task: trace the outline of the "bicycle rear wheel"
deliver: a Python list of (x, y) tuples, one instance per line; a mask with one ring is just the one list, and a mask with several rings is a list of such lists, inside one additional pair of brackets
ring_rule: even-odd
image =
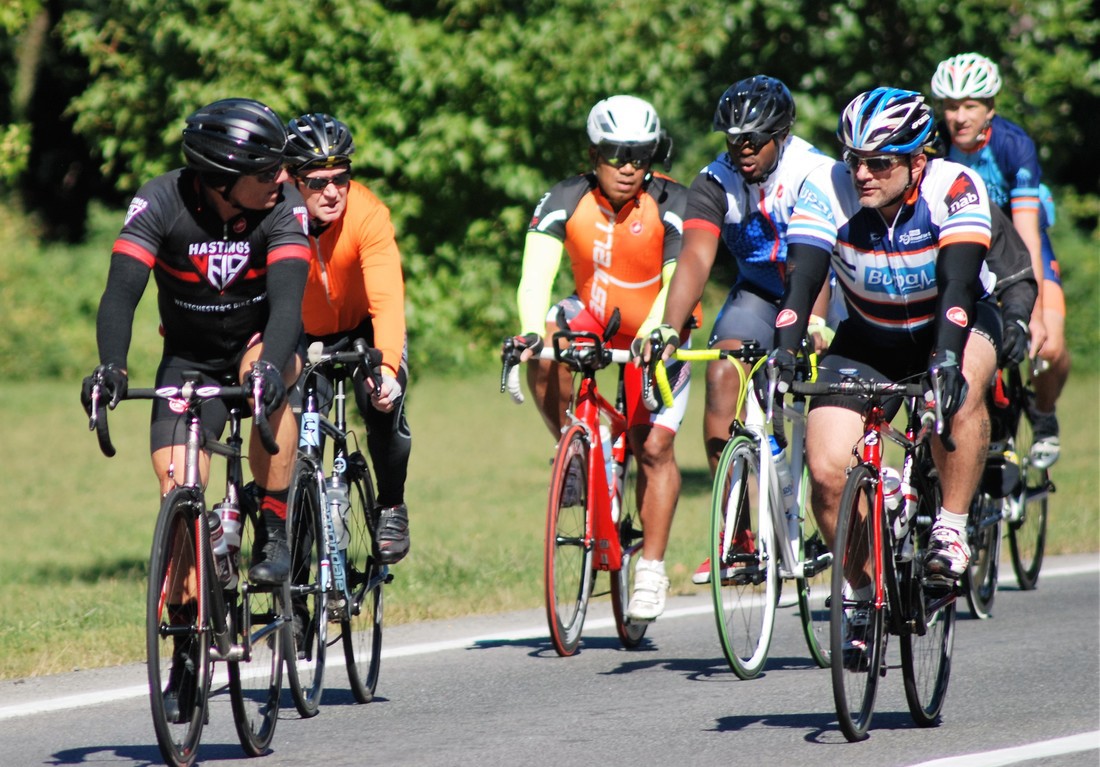
[(383, 586), (390, 578), (388, 569), (379, 563), (374, 543), (374, 534), (377, 518), (374, 489), (365, 459), (359, 452), (350, 455), (348, 473), (350, 506), (346, 521), (349, 538), (348, 547), (345, 551), (345, 570), (352, 601), (341, 610), (340, 628), (350, 686), (357, 703), (368, 703), (373, 699), (379, 679), (383, 633)]
[(727, 443), (720, 457), (713, 486), (711, 510), (711, 582), (717, 627), (724, 654), (733, 672), (741, 679), (754, 678), (762, 670), (769, 652), (778, 595), (777, 562), (770, 535), (762, 530), (771, 530), (770, 525), (762, 526), (761, 516), (767, 514), (767, 492), (761, 489), (758, 445), (753, 439), (738, 436)]
[(971, 513), (972, 519), (968, 525), (968, 534), (971, 556), (965, 576), (964, 589), (971, 614), (981, 620), (991, 617), (998, 581), (1001, 546), (1001, 518), (1003, 501), (980, 492), (974, 499)]
[[(244, 659), (228, 663), (230, 690), (235, 725), (242, 748), (251, 756), (259, 756), (266, 753), (273, 737), (278, 718), (282, 685), (283, 649), (294, 640), (287, 637), (291, 624), (289, 589), (285, 584), (277, 586), (254, 586), (242, 581), (239, 594), (227, 594), (236, 642), (244, 651)], [(243, 561), (250, 561), (256, 538), (256, 526), (263, 523), (251, 508), (242, 527), (241, 556)]]
[(577, 649), (592, 588), (593, 574), (592, 547), (589, 539), (588, 510), (588, 464), (590, 447), (585, 429), (579, 425), (573, 425), (563, 434), (555, 457), (550, 488), (544, 551), (544, 581), (545, 603), (551, 642), (560, 656), (571, 656)]
[(622, 493), (619, 502), (619, 517), (617, 521), (622, 555), (621, 568), (611, 572), (612, 586), (611, 592), (613, 612), (618, 635), (623, 646), (627, 649), (637, 647), (644, 637), (649, 623), (644, 621), (633, 621), (625, 614), (634, 587), (634, 565), (641, 552), (643, 537), (640, 519), (639, 500), (636, 495), (636, 467), (632, 456), (627, 449), (621, 468)]
[(151, 550), (146, 609), (146, 648), (151, 710), (158, 745), (166, 763), (175, 767), (186, 767), (194, 762), (207, 714), (211, 679), (210, 632), (198, 624), (199, 583), (195, 563), (197, 547), (197, 522), (204, 522), (202, 501), (189, 488), (175, 488), (163, 499), (158, 517)]
[(946, 694), (950, 675), (957, 604), (952, 594), (947, 594), (943, 588), (927, 589), (923, 588), (923, 563), (931, 530), (931, 523), (940, 505), (939, 494), (934, 484), (920, 493), (918, 511), (914, 523), (923, 526), (914, 531), (916, 550), (914, 557), (902, 570), (903, 593), (908, 595), (911, 631), (901, 637), (901, 653), (904, 683), (907, 701), (913, 719), (920, 727), (937, 726)]
[(1021, 590), (1031, 590), (1036, 588), (1044, 554), (1048, 514), (1048, 496), (1051, 489), (1048, 471), (1034, 466), (1030, 456), (1033, 439), (1032, 425), (1025, 411), (1019, 419), (1014, 445), (1021, 464), (1022, 487), (1018, 495), (1011, 498), (1009, 502), (1017, 504), (1017, 518), (1009, 522), (1008, 527), (1010, 549), (1013, 568)]
[(289, 539), (292, 565), (290, 585), (293, 620), (292, 629), (287, 635), (290, 641), (285, 649), (287, 680), (296, 708), (301, 716), (307, 718), (317, 714), (323, 691), (328, 626), (327, 613), (328, 594), (321, 577), (321, 562), (325, 555), (323, 519), (321, 505), (320, 472), (313, 460), (300, 458), (291, 490)]
[(809, 472), (804, 466), (801, 486), (801, 495), (799, 507), (802, 511), (801, 536), (801, 555), (805, 576), (797, 580), (800, 617), (810, 655), (820, 668), (829, 668), (831, 660), (829, 626), (830, 619), (828, 601), (831, 585), (831, 568), (832, 556), (818, 528), (816, 518), (809, 504)]
[(837, 526), (831, 582), (830, 611), (831, 664), (834, 701), (841, 729), (849, 741), (865, 740), (872, 717), (879, 678), (885, 662), (885, 605), (876, 605), (872, 585), (878, 581), (883, 562), (874, 556), (872, 530), (877, 480), (869, 467), (860, 463), (848, 476), (841, 499)]

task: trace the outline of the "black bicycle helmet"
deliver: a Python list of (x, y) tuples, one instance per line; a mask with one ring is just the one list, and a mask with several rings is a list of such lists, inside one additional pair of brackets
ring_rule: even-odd
[(778, 79), (764, 75), (758, 75), (736, 82), (727, 89), (720, 99), (714, 116), (713, 131), (734, 134), (753, 132), (777, 133), (790, 128), (794, 121), (796, 112), (792, 95), (786, 85)]
[(268, 171), (283, 164), (286, 141), (286, 132), (282, 122), (272, 109), (257, 101), (243, 98), (230, 98), (217, 101), (199, 109), (186, 118), (186, 127), (183, 132), (183, 150), (188, 167), (203, 173), (231, 175), (249, 175)]
[(346, 124), (325, 113), (304, 114), (290, 121), (286, 127), (288, 137), (286, 153), (286, 162), (295, 174), (318, 168), (332, 168), (337, 166), (350, 164), (350, 157), (355, 150), (350, 130)]

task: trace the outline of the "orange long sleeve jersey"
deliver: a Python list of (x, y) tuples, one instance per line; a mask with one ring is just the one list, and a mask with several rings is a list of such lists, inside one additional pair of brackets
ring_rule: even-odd
[(349, 187), (346, 214), (317, 237), (310, 237), (312, 252), (309, 275), (304, 295), (302, 317), (307, 334), (317, 336), (349, 331), (357, 327), (369, 316), (374, 330), (374, 346), (382, 351), (383, 363), (395, 376), (401, 363), (406, 331), (403, 272), (389, 209), (364, 185), (352, 180)]

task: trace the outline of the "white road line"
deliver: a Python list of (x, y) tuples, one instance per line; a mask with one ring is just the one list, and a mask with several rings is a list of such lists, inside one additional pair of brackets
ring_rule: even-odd
[[(0, 721), (45, 713), (119, 701), (148, 695), (148, 685), (135, 685), (89, 693), (51, 698), (8, 706), (0, 706)], [(483, 634), (457, 639), (384, 648), (382, 654), (383, 659), (415, 656), (468, 648), (484, 643), (518, 641), (546, 636), (547, 630), (544, 624), (536, 626), (501, 632)], [(1044, 580), (1048, 579), (1100, 572), (1100, 558), (1095, 563), (1043, 569), (1040, 575)], [(712, 613), (712, 605), (708, 602), (701, 605), (667, 610), (661, 617), (661, 621)], [(586, 621), (585, 625), (587, 630), (600, 630), (614, 626), (613, 617)]]
[(1086, 751), (1100, 749), (1100, 730), (1056, 739), (988, 752), (941, 758), (912, 765), (912, 767), (1000, 767), (1037, 759)]

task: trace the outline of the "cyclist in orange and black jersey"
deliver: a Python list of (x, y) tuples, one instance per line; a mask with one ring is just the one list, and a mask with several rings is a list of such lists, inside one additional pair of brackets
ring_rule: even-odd
[[(514, 341), (527, 349), (521, 359), (530, 359), (554, 330), (559, 309), (573, 330), (602, 332), (614, 310), (619, 309), (622, 324), (611, 345), (629, 349), (661, 321), (665, 294), (679, 254), (686, 189), (674, 181), (650, 170), (663, 141), (658, 115), (650, 103), (632, 96), (619, 95), (600, 101), (588, 117), (589, 155), (594, 171), (558, 183), (539, 203), (527, 233), (518, 302), (522, 331)], [(641, 399), (641, 369), (631, 365), (626, 371), (628, 438), (639, 463), (640, 513), (644, 530), (643, 552), (636, 565), (635, 589), (626, 612), (635, 620), (652, 620), (663, 612), (668, 586), (663, 560), (681, 481), (672, 446), (686, 407), (690, 371), (686, 365), (673, 372), (675, 404), (651, 415)], [(570, 372), (559, 364), (535, 359), (528, 366), (528, 382), (543, 417), (555, 438), (560, 435), (572, 390)], [(568, 253), (577, 291), (551, 308), (551, 293), (563, 252)]]
[(308, 340), (331, 345), (344, 339), (362, 339), (382, 352), (381, 389), (371, 389), (361, 370), (352, 376), (357, 406), (368, 428), (367, 443), (378, 486), (380, 560), (385, 564), (396, 564), (409, 552), (409, 525), (404, 493), (411, 447), (411, 436), (402, 396), (408, 387), (407, 340), (404, 306), (404, 283), (400, 255), (388, 208), (365, 186), (351, 179), (351, 156), (355, 146), (348, 125), (324, 113), (301, 115), (288, 124), (287, 158), (292, 180), (304, 198), (309, 217), (312, 256), (301, 314)]

